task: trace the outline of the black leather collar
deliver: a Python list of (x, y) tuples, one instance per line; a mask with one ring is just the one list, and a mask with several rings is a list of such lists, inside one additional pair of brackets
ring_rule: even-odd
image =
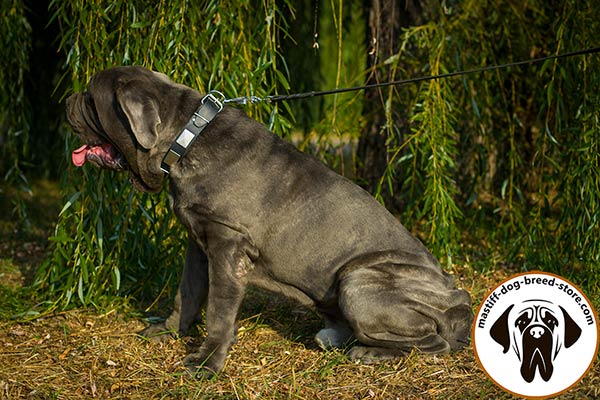
[(223, 104), (211, 92), (202, 98), (200, 106), (174, 141), (161, 163), (161, 170), (168, 174), (173, 166), (185, 155), (191, 146), (201, 133), (223, 108)]

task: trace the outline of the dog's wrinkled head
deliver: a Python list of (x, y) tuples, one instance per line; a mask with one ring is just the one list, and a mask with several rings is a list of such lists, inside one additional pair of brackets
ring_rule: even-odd
[(551, 377), (553, 372), (553, 363), (560, 350), (564, 347), (569, 348), (577, 341), (581, 333), (581, 329), (563, 308), (545, 300), (530, 300), (522, 303), (510, 306), (505, 311), (492, 326), (490, 334), (495, 341), (503, 346), (505, 354), (511, 346), (521, 362), (521, 375), (528, 382), (533, 382), (537, 370), (544, 381), (548, 381)]
[(162, 74), (140, 67), (116, 67), (98, 73), (91, 78), (86, 92), (73, 94), (67, 100), (67, 118), (73, 129), (85, 145), (72, 152), (72, 160), (75, 165), (81, 166), (87, 161), (108, 169), (129, 171), (133, 183), (140, 191), (156, 192), (161, 189), (164, 174), (160, 169), (160, 162), (176, 129), (184, 124), (187, 116), (185, 109), (194, 108), (199, 94), (184, 86), (176, 84)]

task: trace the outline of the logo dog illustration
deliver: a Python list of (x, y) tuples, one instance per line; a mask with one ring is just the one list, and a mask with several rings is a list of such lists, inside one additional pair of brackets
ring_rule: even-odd
[(521, 363), (520, 373), (524, 380), (530, 383), (535, 379), (536, 370), (544, 381), (548, 382), (554, 371), (554, 362), (558, 354), (563, 347), (568, 348), (575, 344), (581, 335), (582, 330), (565, 309), (545, 300), (529, 300), (522, 303), (509, 306), (493, 325), (490, 330), (491, 337), (503, 347), (503, 353), (507, 353), (511, 345)]

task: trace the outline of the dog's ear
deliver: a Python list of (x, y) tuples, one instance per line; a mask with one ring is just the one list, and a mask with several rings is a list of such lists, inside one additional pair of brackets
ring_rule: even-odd
[(498, 343), (503, 346), (503, 353), (505, 353), (509, 350), (510, 344), (510, 334), (508, 324), (508, 316), (514, 305), (510, 305), (492, 326), (490, 330), (490, 334), (493, 339)]
[(566, 348), (568, 348), (574, 344), (579, 338), (582, 332), (582, 330), (566, 311), (565, 309), (559, 306), (563, 314), (565, 322), (565, 326), (564, 330), (565, 334), (564, 343)]
[(116, 90), (116, 98), (128, 121), (134, 135), (139, 144), (145, 149), (149, 149), (155, 146), (158, 140), (158, 131), (161, 121), (159, 113), (159, 106), (158, 101), (140, 82), (133, 80), (134, 81), (121, 82)]

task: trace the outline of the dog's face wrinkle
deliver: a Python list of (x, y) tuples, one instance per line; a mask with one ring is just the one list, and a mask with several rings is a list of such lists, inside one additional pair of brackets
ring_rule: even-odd
[[(137, 155), (139, 150), (139, 145), (136, 141), (122, 109), (120, 105), (114, 96), (113, 85), (103, 85), (100, 80), (110, 78), (97, 75), (90, 82), (88, 86), (88, 110), (91, 110), (94, 117), (97, 121), (91, 121), (97, 126), (103, 127), (97, 133), (99, 138), (105, 143), (111, 144), (114, 149), (118, 154), (111, 169), (118, 169), (113, 166), (121, 167), (121, 170), (128, 170), (130, 177), (130, 182), (139, 190), (146, 192), (155, 192), (161, 189), (148, 186), (140, 174), (139, 167), (136, 159), (127, 160), (123, 154)], [(127, 132), (127, 141), (115, 141), (105, 131), (100, 118), (99, 119), (97, 105), (94, 99), (98, 96), (98, 101), (109, 105), (108, 109), (112, 115), (109, 119), (111, 127), (108, 129), (119, 129)], [(107, 165), (98, 164), (100, 167), (107, 168)]]
[(555, 360), (558, 354), (562, 348), (562, 344), (560, 343), (558, 343), (555, 350), (553, 354), (553, 358), (551, 359)]
[(93, 98), (90, 93), (86, 91), (82, 94), (84, 103), (87, 109), (93, 111), (90, 113), (85, 113), (83, 114), (87, 124), (92, 130), (100, 136), (105, 136), (105, 135), (101, 126)]
[(81, 113), (84, 119), (85, 127), (91, 131), (93, 137), (90, 137), (89, 134), (85, 135), (84, 141), (88, 144), (93, 146), (101, 144), (109, 140), (100, 122), (92, 95), (88, 91), (81, 93), (81, 107), (92, 112), (85, 112)]
[(513, 331), (512, 334), (512, 347), (519, 361), (522, 361), (521, 354), (519, 348), (518, 344), (517, 346), (518, 340), (515, 331)]
[(77, 93), (71, 96), (67, 101), (68, 109), (67, 118), (74, 131), (83, 143), (91, 145), (98, 145), (102, 143), (101, 136), (101, 128), (98, 121), (97, 115), (91, 115), (86, 112), (90, 106), (90, 101), (86, 91), (85, 93)]

